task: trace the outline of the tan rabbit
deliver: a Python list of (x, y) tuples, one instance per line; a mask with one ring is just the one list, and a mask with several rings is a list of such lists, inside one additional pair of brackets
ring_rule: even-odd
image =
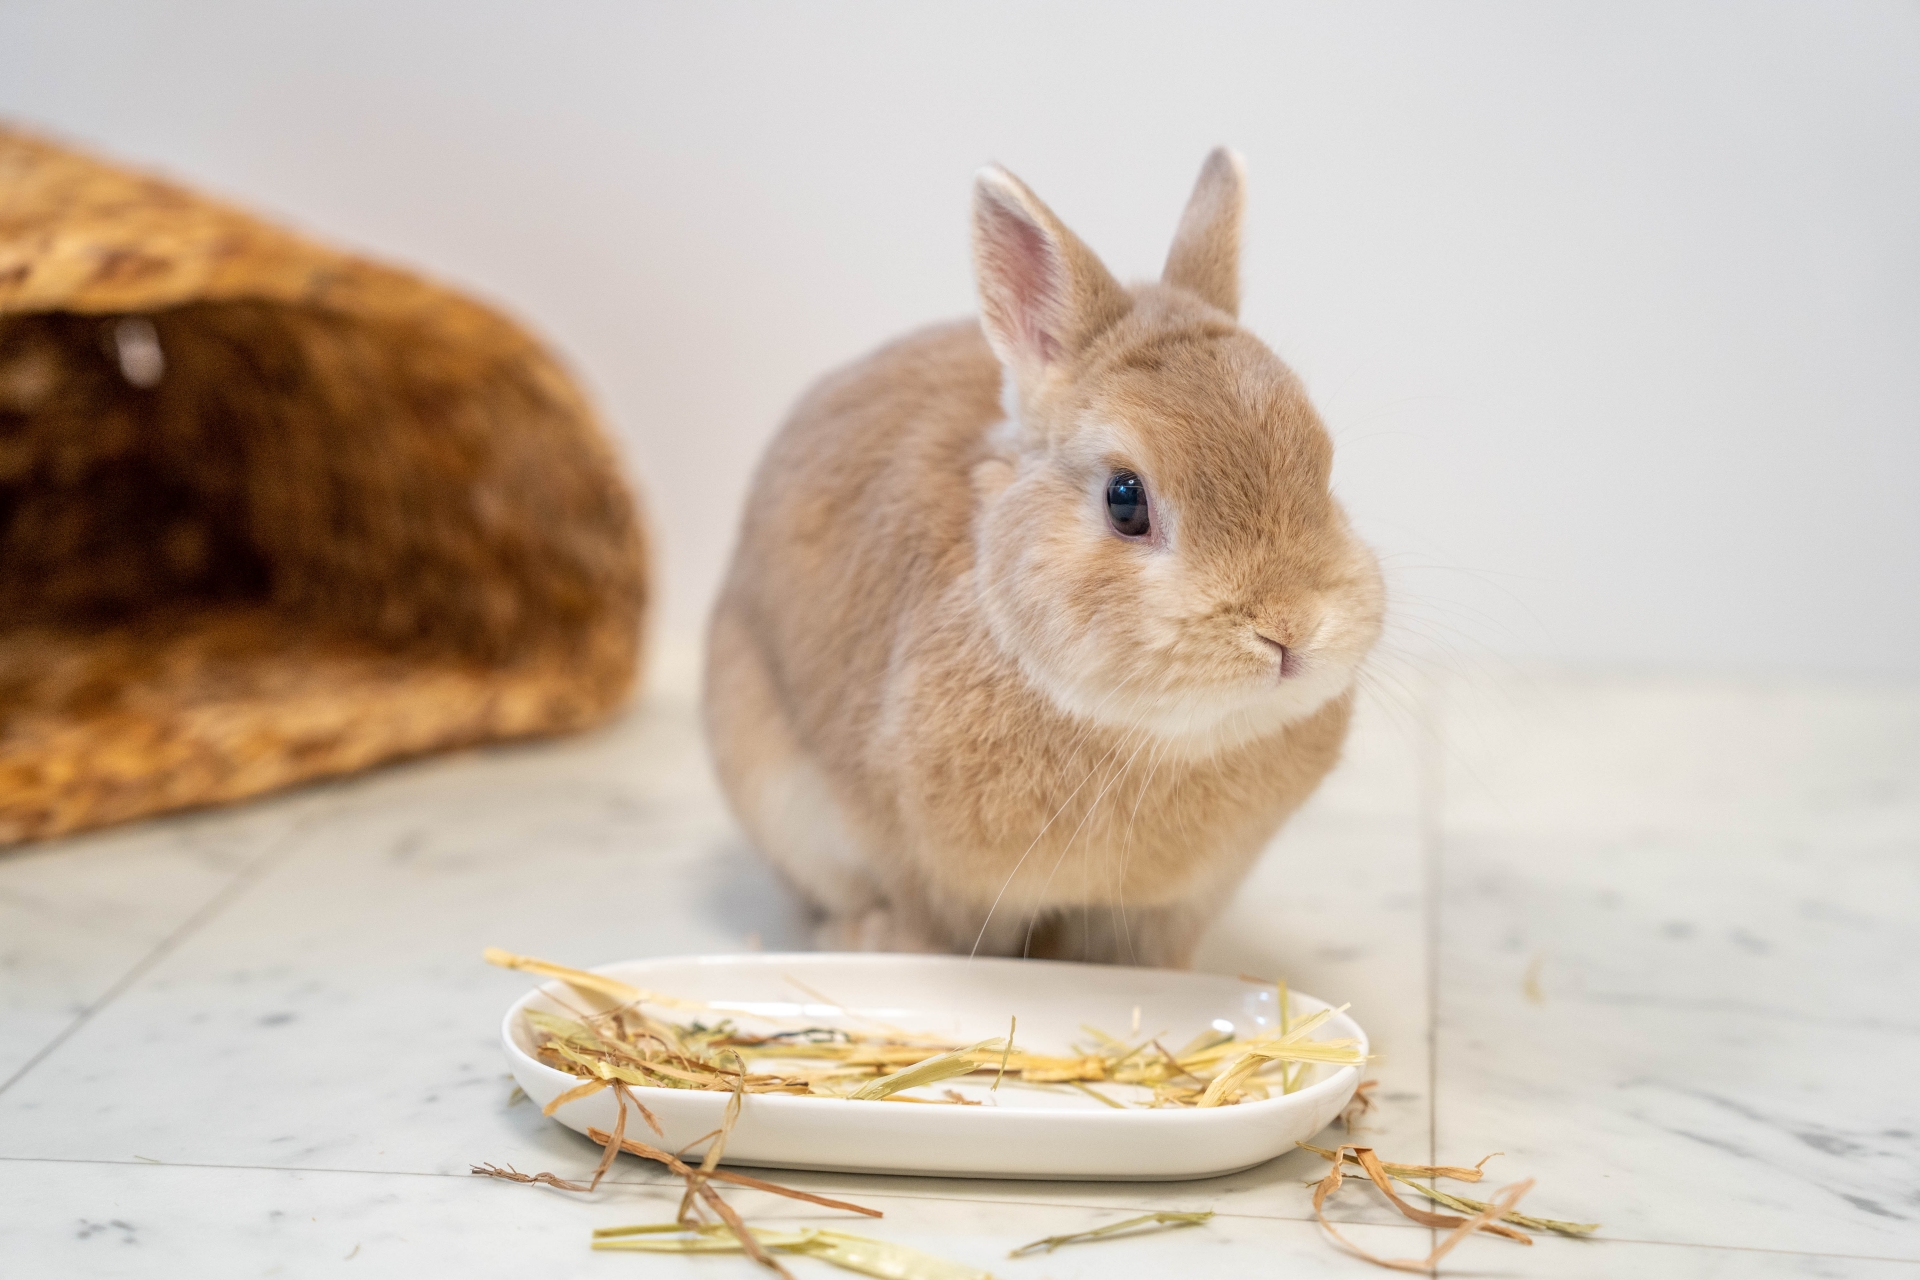
[(711, 622), (705, 698), (708, 730), (725, 791), (753, 840), (825, 914), (822, 945), (874, 950), (961, 951), (1180, 966), (1269, 839), (1338, 759), (1356, 671), (1379, 633), (1384, 598), (1377, 564), (1328, 490), (1332, 444), (1296, 375), (1236, 322), (1242, 163), (1224, 148), (1207, 158), (1158, 284), (1124, 287), (1024, 184), (1000, 168), (982, 170), (973, 189), (973, 244), (982, 317), (913, 334), (826, 378), (806, 395), (769, 449), (754, 480), (733, 565)]

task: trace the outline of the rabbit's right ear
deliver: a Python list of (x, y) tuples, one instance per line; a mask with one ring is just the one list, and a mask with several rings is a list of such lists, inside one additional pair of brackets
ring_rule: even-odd
[(1023, 383), (1044, 375), (1048, 367), (1074, 352), (1129, 310), (1131, 299), (1094, 254), (1018, 179), (996, 165), (977, 173), (973, 198), (973, 250), (984, 332), (997, 356)]
[(1238, 153), (1221, 146), (1209, 154), (1182, 217), (1161, 278), (1165, 284), (1187, 290), (1231, 315), (1237, 315), (1239, 299), (1239, 254), (1241, 225), (1245, 198), (1245, 165)]

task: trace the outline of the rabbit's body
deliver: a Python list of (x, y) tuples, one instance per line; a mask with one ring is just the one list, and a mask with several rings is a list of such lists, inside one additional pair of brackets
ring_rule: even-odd
[[(1017, 325), (965, 322), (915, 334), (826, 379), (805, 398), (770, 449), (756, 478), (735, 561), (712, 622), (707, 687), (708, 729), (725, 789), (753, 839), (826, 914), (828, 941), (867, 949), (952, 950), (1179, 965), (1271, 835), (1336, 761), (1348, 718), (1351, 671), (1378, 628), (1378, 573), (1325, 493), (1326, 439), (1291, 374), (1206, 297), (1169, 284), (1095, 291), (1107, 313), (1089, 336), (1067, 329), (1035, 367), (1023, 367)], [(1081, 490), (1104, 483), (1120, 460), (1153, 488), (1156, 526), (1132, 538), (1097, 525)]]

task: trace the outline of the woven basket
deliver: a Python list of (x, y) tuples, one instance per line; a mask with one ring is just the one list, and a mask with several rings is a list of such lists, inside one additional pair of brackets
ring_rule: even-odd
[(617, 708), (632, 686), (648, 589), (642, 534), (614, 455), (577, 387), (539, 344), (500, 314), (424, 279), (323, 247), (181, 188), (0, 129), (0, 843), (58, 834), (168, 810), (226, 802), (451, 746), (583, 728)]

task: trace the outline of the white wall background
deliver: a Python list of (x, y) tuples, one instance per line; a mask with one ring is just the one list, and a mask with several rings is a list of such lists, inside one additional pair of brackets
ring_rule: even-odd
[(1920, 7), (1912, 3), (1278, 4), (761, 4), (381, 2), (9, 3), (0, 7), (0, 113), (162, 168), (348, 243), (428, 268), (513, 307), (570, 354), (628, 443), (663, 550), (668, 634), (695, 632), (724, 560), (748, 469), (788, 403), (813, 375), (910, 326), (972, 309), (964, 216), (971, 170), (997, 158), (1028, 179), (1124, 276), (1152, 274), (1204, 150), (1226, 140), (1248, 155), (1253, 180), (1246, 319), (1307, 377), (1339, 437), (1338, 487), (1389, 563), (1400, 609), (1399, 644), (1479, 655), (1770, 671), (1920, 674)]

